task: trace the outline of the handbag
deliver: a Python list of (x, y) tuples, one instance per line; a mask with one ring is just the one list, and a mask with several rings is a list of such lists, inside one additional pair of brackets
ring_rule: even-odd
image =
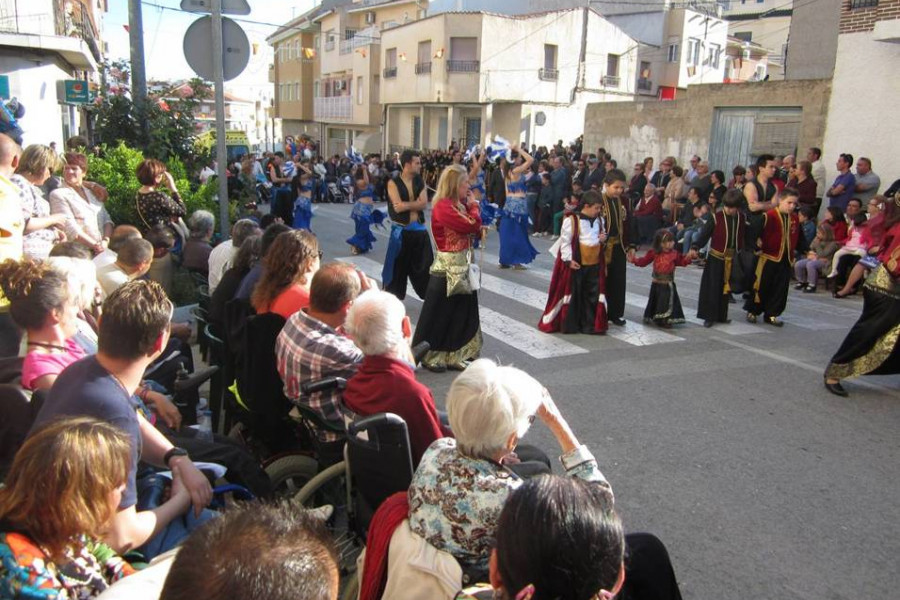
[[(470, 251), (469, 261), (467, 275), (470, 291), (478, 291), (481, 287), (481, 280), (482, 276), (480, 264), (476, 264), (474, 263), (471, 248)], [(479, 263), (483, 260), (483, 247), (480, 251), (480, 256)]]

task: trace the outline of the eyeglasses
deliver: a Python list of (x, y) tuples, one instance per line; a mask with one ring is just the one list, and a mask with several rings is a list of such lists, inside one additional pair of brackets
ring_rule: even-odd
[(318, 257), (320, 262), (324, 255), (324, 252), (320, 250), (319, 250), (317, 254)]
[(533, 414), (528, 417), (529, 426), (533, 425), (534, 421), (535, 422), (537, 415), (535, 414)]

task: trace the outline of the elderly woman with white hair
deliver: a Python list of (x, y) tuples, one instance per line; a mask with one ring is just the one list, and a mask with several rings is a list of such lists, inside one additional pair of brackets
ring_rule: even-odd
[(560, 459), (567, 474), (591, 481), (612, 491), (590, 451), (580, 443), (545, 388), (527, 373), (513, 367), (499, 366), (487, 359), (479, 359), (455, 379), (447, 395), (448, 418), (455, 437), (436, 440), (424, 454), (409, 489), (409, 523), (411, 530), (436, 547), (453, 555), (465, 571), (477, 579), (487, 566), (500, 513), (507, 498), (523, 481), (509, 466), (516, 461), (515, 448), (537, 417), (545, 423), (559, 444), (561, 451)]
[(215, 226), (215, 217), (211, 212), (204, 210), (197, 210), (188, 218), (189, 237), (184, 246), (183, 253), (183, 266), (191, 271), (195, 271), (204, 275), (208, 275), (209, 269), (209, 257), (212, 251), (211, 241)]

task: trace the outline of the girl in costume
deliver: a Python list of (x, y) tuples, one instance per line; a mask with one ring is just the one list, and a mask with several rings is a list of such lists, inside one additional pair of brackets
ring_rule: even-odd
[(652, 248), (643, 257), (630, 259), (633, 264), (642, 268), (653, 263), (652, 281), (648, 303), (644, 313), (644, 323), (653, 322), (663, 328), (670, 329), (674, 323), (684, 323), (684, 315), (674, 280), (674, 271), (677, 266), (688, 266), (691, 262), (691, 255), (681, 255), (674, 249), (675, 241), (673, 234), (668, 229), (659, 229), (655, 235)]
[(292, 194), (295, 199), (294, 204), (293, 229), (300, 229), (311, 230), (313, 184), (312, 177), (312, 173), (305, 161), (298, 164), (299, 170), (292, 180)]
[(509, 149), (513, 151), (518, 151), (518, 155), (515, 159), (514, 166), (508, 166), (504, 172), (507, 192), (500, 225), (500, 268), (514, 268), (520, 270), (526, 269), (525, 265), (532, 262), (538, 253), (531, 243), (528, 232), (529, 224), (528, 206), (526, 196), (526, 174), (529, 170), (534, 159), (516, 144)]
[[(480, 149), (480, 147), (475, 146), (466, 153), (466, 162), (470, 163), (469, 177), (470, 191), (474, 199), (479, 203), (482, 223), (482, 228), (488, 228), (493, 225), (498, 216), (499, 206), (488, 202), (485, 184), (485, 175), (483, 167), (488, 154)], [(477, 238), (474, 243), (476, 248), (480, 246), (481, 239)]]
[(370, 251), (376, 238), (371, 232), (372, 224), (380, 225), (384, 219), (384, 213), (374, 209), (374, 188), (369, 181), (368, 170), (362, 165), (356, 176), (356, 199), (351, 213), (351, 217), (355, 224), (355, 234), (345, 241), (351, 246), (351, 254), (364, 254)]

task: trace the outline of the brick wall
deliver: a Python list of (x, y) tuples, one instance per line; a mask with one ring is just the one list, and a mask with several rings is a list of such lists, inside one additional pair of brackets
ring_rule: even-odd
[(885, 20), (900, 19), (900, 0), (878, 0), (877, 6), (871, 7), (851, 9), (851, 0), (843, 0), (841, 8), (840, 29), (840, 34), (869, 31), (873, 30), (876, 22)]

